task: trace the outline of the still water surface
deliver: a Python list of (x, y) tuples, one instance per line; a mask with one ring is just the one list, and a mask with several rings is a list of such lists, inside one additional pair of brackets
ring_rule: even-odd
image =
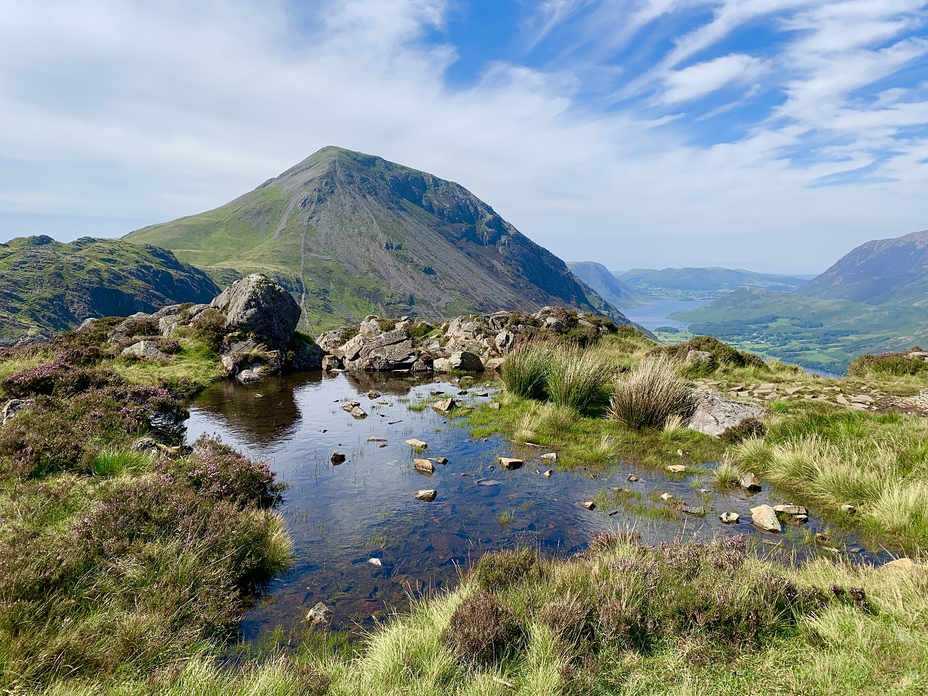
[(621, 310), (629, 319), (649, 330), (653, 330), (660, 327), (670, 327), (682, 330), (688, 328), (688, 323), (668, 318), (672, 313), (692, 310), (709, 304), (712, 300), (657, 300), (648, 305), (629, 309)]
[[(474, 387), (458, 397), (459, 384), (318, 374), (272, 378), (249, 387), (223, 382), (204, 393), (191, 410), (187, 436), (190, 443), (203, 433), (213, 433), (250, 456), (267, 461), (288, 486), (280, 509), (298, 554), (293, 568), (273, 583), (268, 594), (246, 617), (241, 628), (245, 641), (272, 627), (297, 628), (309, 608), (321, 600), (335, 611), (334, 626), (349, 629), (366, 626), (407, 604), (410, 597), (455, 585), (469, 564), (487, 551), (529, 545), (551, 555), (568, 555), (583, 550), (597, 531), (639, 529), (647, 543), (745, 533), (777, 552), (808, 554), (811, 548), (800, 539), (820, 529), (814, 515), (804, 530), (791, 529), (786, 537), (761, 534), (748, 523), (752, 505), (787, 502), (767, 490), (750, 497), (740, 490), (699, 494), (698, 488), (712, 489), (708, 472), (682, 478), (618, 462), (605, 468), (555, 472), (548, 478), (539, 473), (550, 468), (538, 459), (545, 449), (515, 446), (498, 437), (474, 440), (460, 421), (453, 421), (420, 404), (440, 391), (467, 405), (493, 400), (494, 388)], [(657, 508), (659, 493), (669, 492), (678, 500), (715, 509), (701, 519), (677, 512), (668, 519), (637, 515), (611, 503), (589, 511), (579, 505), (616, 486), (642, 494), (638, 502)], [(832, 541), (857, 562), (874, 562), (878, 557), (869, 553), (857, 539)], [(413, 456), (449, 459), (428, 477), (413, 470)], [(339, 407), (347, 400), (358, 400), (370, 416), (358, 421)], [(525, 466), (515, 471), (500, 470), (495, 459), (500, 455), (524, 458)], [(718, 511), (737, 510), (743, 523), (727, 526), (718, 521)], [(413, 499), (416, 490), (436, 488), (439, 496), (431, 504)], [(404, 442), (412, 437), (428, 442), (428, 449), (418, 455)], [(336, 449), (348, 455), (346, 463), (333, 467), (330, 457)], [(371, 389), (382, 391), (382, 397), (368, 398)], [(626, 481), (631, 472), (642, 479), (637, 483)], [(373, 437), (386, 439), (386, 443), (367, 441)]]

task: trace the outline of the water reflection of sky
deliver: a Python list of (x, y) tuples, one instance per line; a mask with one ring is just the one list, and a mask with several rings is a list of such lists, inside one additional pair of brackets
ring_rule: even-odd
[[(313, 375), (270, 379), (246, 388), (225, 382), (206, 392), (191, 410), (187, 440), (211, 432), (253, 457), (266, 460), (288, 486), (281, 510), (298, 555), (294, 568), (273, 583), (269, 597), (247, 616), (242, 629), (248, 639), (270, 624), (294, 625), (320, 600), (334, 609), (336, 625), (350, 626), (402, 607), (412, 595), (453, 585), (472, 560), (489, 550), (529, 545), (558, 556), (581, 551), (595, 531), (639, 529), (648, 543), (743, 532), (769, 543), (781, 543), (785, 538), (759, 534), (747, 523), (725, 527), (712, 511), (703, 519), (680, 514), (672, 520), (638, 516), (614, 504), (589, 512), (578, 505), (613, 487), (640, 491), (642, 505), (657, 506), (650, 498), (667, 491), (687, 503), (737, 511), (749, 521), (749, 507), (769, 501), (768, 490), (750, 499), (740, 491), (702, 496), (695, 489), (712, 486), (705, 476), (676, 477), (619, 463), (602, 470), (557, 471), (549, 479), (536, 473), (547, 468), (537, 459), (545, 450), (515, 447), (497, 437), (475, 441), (466, 430), (429, 409), (415, 411), (407, 408), (437, 390), (456, 395), (460, 387), (450, 384), (417, 384), (411, 381)], [(424, 457), (445, 457), (450, 461), (427, 477), (413, 470), (413, 451), (404, 441), (416, 437), (429, 443)], [(524, 468), (507, 472), (498, 468), (495, 457), (512, 454), (527, 460)], [(370, 417), (357, 421), (339, 407), (346, 400), (359, 400)], [(413, 499), (415, 491), (435, 487), (439, 494), (432, 504)], [(348, 455), (346, 463), (333, 467), (330, 456), (336, 449)], [(486, 401), (473, 390), (457, 399), (467, 402)], [(862, 561), (867, 556), (860, 544), (851, 544)], [(383, 392), (383, 397), (368, 399), (370, 388)], [(636, 473), (643, 481), (629, 484), (627, 474)], [(814, 516), (805, 530), (818, 530)], [(386, 443), (367, 441), (372, 437), (386, 438)]]

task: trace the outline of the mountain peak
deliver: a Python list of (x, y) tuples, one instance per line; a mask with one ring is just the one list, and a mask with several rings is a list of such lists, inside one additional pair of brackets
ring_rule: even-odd
[(222, 283), (233, 275), (260, 271), (273, 276), (298, 297), (311, 328), (318, 329), (360, 319), (371, 312), (390, 317), (406, 314), (432, 319), (469, 313), (503, 310), (534, 311), (545, 305), (562, 305), (585, 311), (602, 311), (621, 324), (628, 320), (572, 275), (563, 261), (524, 236), (486, 204), (459, 184), (368, 154), (329, 145), (249, 193), (213, 211), (136, 231), (126, 238), (137, 243), (151, 243), (174, 250), (181, 260), (203, 267)]

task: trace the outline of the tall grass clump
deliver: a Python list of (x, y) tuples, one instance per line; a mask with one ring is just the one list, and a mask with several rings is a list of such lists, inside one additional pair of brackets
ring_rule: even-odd
[(539, 400), (544, 400), (547, 395), (547, 387), (548, 373), (551, 364), (552, 350), (548, 345), (536, 343), (522, 346), (509, 354), (503, 366), (501, 377), (506, 388), (511, 394), (524, 398)]
[(678, 415), (685, 418), (691, 414), (694, 407), (694, 398), (691, 391), (677, 375), (675, 362), (664, 356), (653, 356), (645, 359), (625, 377), (617, 381), (611, 399), (609, 417), (635, 429), (661, 429), (671, 416)]
[(551, 352), (550, 366), (547, 375), (547, 392), (549, 399), (557, 405), (571, 408), (579, 413), (583, 413), (604, 403), (607, 398), (606, 390), (609, 379), (609, 369), (596, 353), (575, 347), (561, 347)]

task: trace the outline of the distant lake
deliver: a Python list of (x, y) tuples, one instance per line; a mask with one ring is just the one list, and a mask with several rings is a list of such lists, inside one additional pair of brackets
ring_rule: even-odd
[(712, 300), (657, 300), (650, 304), (645, 306), (621, 310), (624, 315), (634, 322), (649, 330), (653, 330), (659, 327), (671, 327), (679, 329), (687, 329), (688, 323), (677, 320), (672, 320), (667, 317), (676, 312), (692, 310), (709, 304)]

